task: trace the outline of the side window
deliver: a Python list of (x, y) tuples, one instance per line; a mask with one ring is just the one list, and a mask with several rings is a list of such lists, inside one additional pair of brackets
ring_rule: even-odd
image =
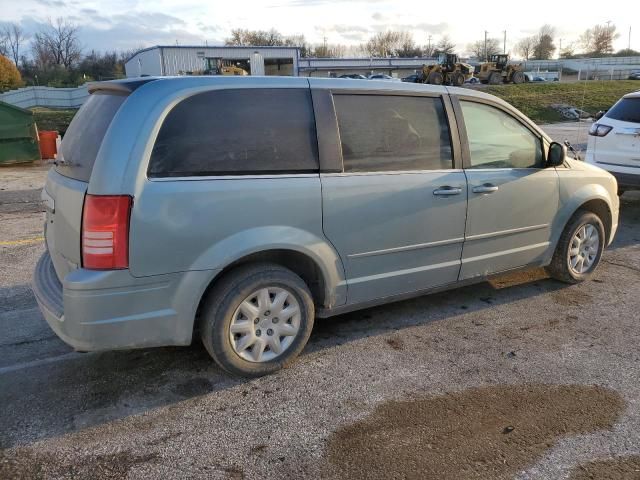
[(448, 169), (452, 168), (452, 150), (449, 129), (441, 98), (400, 96), (396, 95), (359, 95), (335, 94), (334, 100), (341, 140), (345, 172), (363, 172)]
[(470, 158), (470, 168), (543, 168), (543, 157), (541, 140), (522, 124), (513, 117), (499, 109), (491, 106), (475, 102), (461, 101), (461, 105), (469, 144)]
[(317, 140), (310, 92), (306, 89), (236, 89), (210, 91), (194, 95), (182, 101), (170, 111), (161, 127), (152, 151), (148, 173), (149, 177), (279, 173), (318, 172)]

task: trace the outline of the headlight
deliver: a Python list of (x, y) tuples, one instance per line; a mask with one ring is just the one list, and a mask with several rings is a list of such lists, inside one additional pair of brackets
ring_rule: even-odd
[(590, 135), (595, 136), (602, 137), (606, 136), (612, 129), (613, 127), (606, 125), (595, 123), (590, 127), (589, 134)]

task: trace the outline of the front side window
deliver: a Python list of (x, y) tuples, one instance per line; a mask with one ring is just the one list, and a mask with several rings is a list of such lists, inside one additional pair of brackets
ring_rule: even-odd
[(476, 102), (460, 101), (465, 123), (470, 154), (470, 168), (542, 168), (544, 164), (541, 140), (520, 122), (510, 115), (495, 107)]
[(338, 121), (345, 172), (370, 172), (447, 169), (452, 168), (452, 153), (449, 129), (442, 102), (440, 98), (385, 95), (354, 95), (340, 94), (333, 97)]
[(236, 89), (232, 90), (214, 90), (194, 95), (177, 104), (169, 113), (161, 127), (152, 152), (148, 173), (150, 177), (175, 177), (184, 176), (318, 172), (317, 140), (311, 97), (308, 89)]

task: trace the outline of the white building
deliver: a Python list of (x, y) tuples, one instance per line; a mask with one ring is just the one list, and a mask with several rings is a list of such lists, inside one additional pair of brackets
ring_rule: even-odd
[(127, 77), (149, 76), (192, 75), (204, 74), (213, 71), (220, 62), (224, 65), (232, 65), (242, 68), (252, 75), (275, 75), (298, 76), (299, 48), (295, 47), (249, 47), (227, 46), (216, 47), (206, 46), (177, 46), (155, 46), (141, 50), (132, 56), (125, 64), (125, 72)]

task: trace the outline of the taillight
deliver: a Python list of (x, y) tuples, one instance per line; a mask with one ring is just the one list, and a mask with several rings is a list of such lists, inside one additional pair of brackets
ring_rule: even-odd
[(613, 127), (606, 125), (595, 123), (593, 123), (590, 128), (589, 133), (589, 135), (595, 136), (602, 137), (606, 136), (612, 129)]
[(108, 269), (124, 269), (129, 267), (128, 257), (129, 222), (132, 200), (131, 196), (108, 196), (87, 194), (85, 198), (82, 222), (82, 266), (87, 269), (103, 270)]

